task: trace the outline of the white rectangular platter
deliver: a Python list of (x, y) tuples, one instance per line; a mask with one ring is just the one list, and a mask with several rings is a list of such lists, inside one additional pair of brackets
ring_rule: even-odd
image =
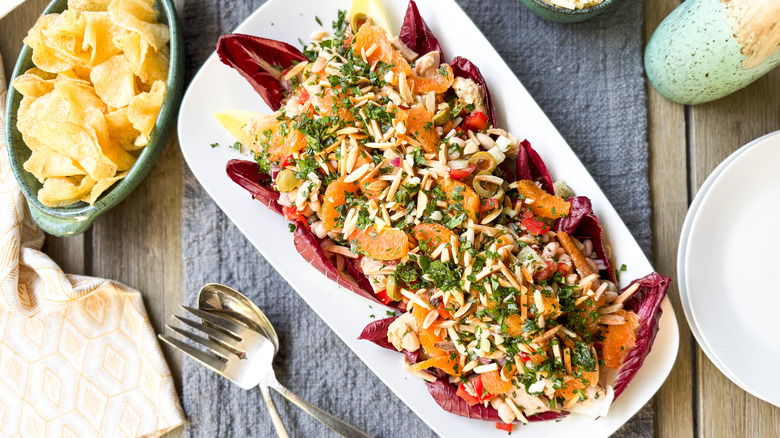
[[(235, 142), (213, 117), (214, 112), (230, 109), (243, 109), (266, 113), (272, 112), (248, 83), (213, 54), (192, 81), (182, 103), (178, 124), (178, 136), (185, 159), (194, 174), (212, 198), (261, 253), (317, 313), (387, 386), (438, 434), (445, 437), (482, 436), (507, 436), (505, 432), (496, 429), (493, 423), (459, 417), (442, 410), (429, 395), (423, 382), (403, 371), (400, 355), (356, 339), (365, 325), (374, 320), (370, 316), (380, 307), (336, 285), (305, 262), (295, 250), (286, 220), (250, 197), (249, 193), (231, 181), (224, 172), (228, 159), (241, 157), (236, 151), (227, 147), (210, 148), (210, 143), (231, 144)], [(545, 161), (555, 179), (564, 179), (579, 194), (589, 196), (612, 247), (618, 264), (625, 264), (629, 269), (621, 275), (624, 284), (653, 271), (651, 265), (603, 193), (567, 144), (509, 68), (477, 28), (453, 0), (418, 1), (420, 12), (442, 45), (447, 56), (465, 56), (480, 68), (492, 93), (500, 126), (517, 136), (527, 138)], [(666, 298), (657, 337), (651, 353), (629, 387), (613, 405), (608, 416), (596, 420), (582, 416), (570, 416), (559, 422), (541, 422), (519, 427), (516, 433), (552, 437), (586, 436), (591, 437), (609, 436), (650, 400), (671, 370), (678, 348), (678, 328), (670, 302)], [(312, 32), (318, 30), (315, 15), (328, 27), (339, 9), (349, 9), (350, 0), (271, 0), (249, 17), (235, 31), (283, 41), (298, 46), (298, 40), (308, 41)], [(385, 7), (396, 34), (400, 26), (408, 0), (384, 0)]]

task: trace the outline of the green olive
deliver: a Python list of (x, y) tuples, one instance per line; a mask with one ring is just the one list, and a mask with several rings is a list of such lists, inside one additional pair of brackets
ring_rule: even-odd
[(476, 153), (469, 159), (469, 163), (475, 166), (475, 171), (480, 172), (484, 171), (491, 172), (498, 166), (493, 156), (489, 152), (481, 151)]
[(497, 189), (497, 192), (491, 197), (497, 199), (498, 203), (498, 206), (502, 204), (505, 198), (505, 190), (500, 185)]
[(286, 169), (282, 169), (278, 174), (275, 181), (278, 188), (280, 192), (286, 193), (291, 191), (297, 186), (300, 181), (292, 170)]
[(449, 107), (445, 109), (440, 111), (433, 117), (433, 121), (436, 126), (441, 126), (445, 124), (452, 119), (452, 115)]
[(387, 280), (386, 289), (386, 293), (392, 300), (397, 301), (401, 300), (401, 295), (396, 283), (394, 275), (389, 275)]
[[(479, 181), (475, 178), (472, 185), (475, 191), (480, 197), (485, 198), (493, 198), (498, 192), (500, 188), (503, 196), (503, 189), (499, 186), (492, 183)], [(476, 176), (485, 175), (492, 175), (490, 171), (480, 171)]]
[(350, 25), (353, 35), (357, 33), (362, 25), (366, 23), (370, 23), (371, 21), (370, 17), (363, 13), (356, 13), (351, 17), (350, 21)]

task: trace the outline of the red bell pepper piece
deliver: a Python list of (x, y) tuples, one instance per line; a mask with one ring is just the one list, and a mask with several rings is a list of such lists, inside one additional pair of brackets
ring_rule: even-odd
[(497, 429), (509, 432), (511, 432), (513, 428), (513, 423), (496, 422), (495, 425)]
[(458, 386), (456, 393), (459, 396), (471, 406), (476, 405), (480, 403), (478, 399), (467, 392), (463, 383)]
[(444, 303), (441, 300), (437, 299), (436, 302), (435, 308), (439, 314), (443, 319), (451, 319), (452, 317), (451, 313), (445, 309)]
[(475, 167), (474, 165), (469, 164), (468, 167), (461, 169), (452, 169), (450, 172), (450, 177), (453, 179), (459, 180), (469, 175), (474, 171)]
[(282, 209), (285, 217), (286, 218), (291, 221), (298, 221), (305, 225), (308, 229), (308, 224), (306, 216), (299, 210), (294, 206), (288, 207), (283, 205)]
[(555, 268), (555, 263), (549, 260), (546, 260), (547, 267), (541, 271), (537, 272), (533, 275), (533, 278), (538, 281), (544, 280), (548, 278), (553, 272)]
[(379, 300), (385, 305), (389, 305), (393, 301), (386, 292), (386, 290), (382, 290), (378, 292), (377, 291), (376, 295)]
[(484, 113), (476, 111), (478, 112), (473, 112), (466, 117), (461, 125), (464, 130), (468, 131), (472, 131), (476, 132), (481, 131), (487, 126), (488, 122), (488, 117)]
[(564, 263), (557, 263), (556, 267), (556, 271), (561, 273), (562, 276), (567, 276), (571, 268), (568, 264)]
[(481, 403), (489, 400), (493, 398), (493, 395), (486, 391), (481, 380), (481, 376), (478, 376), (470, 381), (473, 385), (477, 396), (477, 400)]
[(483, 212), (493, 210), (494, 208), (498, 207), (498, 200), (494, 198), (487, 198), (489, 199), (482, 198), (480, 201), (480, 210), (478, 211)]
[(306, 103), (310, 97), (310, 96), (306, 88), (301, 87), (300, 90), (301, 90), (298, 99), (300, 104), (302, 105)]
[(544, 234), (550, 231), (550, 227), (546, 224), (537, 218), (533, 217), (527, 217), (522, 220), (522, 224), (526, 229), (529, 233), (536, 235)]

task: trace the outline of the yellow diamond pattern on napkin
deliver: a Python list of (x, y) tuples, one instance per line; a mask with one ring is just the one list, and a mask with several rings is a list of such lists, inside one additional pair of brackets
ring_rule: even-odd
[[(171, 376), (148, 318), (139, 292), (112, 281), (64, 273), (47, 255), (40, 251), (45, 236), (31, 219), (22, 192), (11, 171), (6, 147), (4, 122), (0, 117), (0, 437), (122, 437), (159, 436), (183, 423), (184, 419)], [(0, 115), (5, 113), (6, 86), (0, 58)]]

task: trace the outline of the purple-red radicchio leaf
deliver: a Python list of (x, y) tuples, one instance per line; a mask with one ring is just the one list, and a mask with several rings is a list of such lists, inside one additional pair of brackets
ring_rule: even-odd
[(569, 199), (571, 206), (569, 216), (559, 218), (556, 222), (555, 231), (563, 231), (579, 239), (590, 239), (593, 243), (593, 248), (597, 256), (595, 261), (600, 271), (605, 271), (611, 281), (617, 283), (617, 281), (614, 270), (607, 256), (603, 238), (603, 233), (597, 218), (593, 212), (590, 200), (584, 196), (577, 196)]
[(633, 282), (623, 290), (636, 283), (640, 284), (639, 288), (624, 304), (624, 308), (631, 310), (637, 314), (639, 323), (636, 334), (635, 347), (628, 353), (624, 359), (613, 386), (615, 394), (615, 400), (625, 389), (641, 367), (643, 362), (650, 351), (658, 330), (659, 323), (662, 313), (661, 304), (666, 294), (671, 279), (655, 272)]
[(282, 78), (285, 70), (307, 59), (298, 49), (284, 42), (243, 34), (230, 34), (220, 37), (216, 50), (221, 62), (235, 69), (247, 80), (273, 111), (279, 110), (282, 105), (282, 101), (292, 90), (290, 83)]
[(432, 51), (439, 51), (441, 63), (446, 59), (438, 41), (423, 19), (414, 1), (410, 0), (407, 9), (399, 35), (400, 40), (410, 49), (420, 56), (424, 55)]
[(442, 377), (434, 382), (426, 382), (427, 387), (429, 392), (439, 406), (441, 406), (444, 410), (460, 416), (487, 421), (497, 422), (502, 421), (499, 416), (497, 410), (490, 406), (486, 407), (481, 404), (471, 406), (462, 398), (456, 394), (456, 389), (449, 382), (447, 377)]
[(539, 155), (532, 147), (528, 140), (523, 140), (518, 151), (518, 155), (516, 163), (516, 176), (518, 180), (532, 180), (541, 183), (541, 188), (551, 194), (554, 194), (553, 180), (545, 164)]
[(283, 214), (282, 206), (278, 203), (280, 193), (272, 189), (271, 178), (266, 174), (260, 172), (260, 167), (256, 162), (243, 160), (231, 159), (226, 166), (226, 171), (229, 177), (237, 184), (251, 193), (252, 197), (261, 202), (272, 210), (280, 214)]
[(485, 103), (490, 121), (493, 126), (497, 126), (495, 111), (489, 89), (478, 67), (468, 60), (468, 59), (458, 56), (450, 63), (454, 76), (466, 79), (470, 79), (480, 86), (484, 93)]
[(370, 288), (366, 290), (357, 285), (354, 281), (341, 274), (329, 260), (320, 246), (321, 240), (310, 230), (302, 222), (298, 221), (294, 235), (294, 245), (304, 260), (310, 264), (323, 274), (329, 279), (357, 294), (374, 302), (381, 303), (376, 297)]
[[(395, 348), (388, 340), (388, 329), (391, 323), (396, 320), (399, 316), (393, 316), (369, 323), (363, 330), (358, 339), (367, 340), (374, 343), (379, 346), (397, 352)], [(404, 349), (402, 352), (411, 363), (418, 363), (420, 351), (410, 352)]]

